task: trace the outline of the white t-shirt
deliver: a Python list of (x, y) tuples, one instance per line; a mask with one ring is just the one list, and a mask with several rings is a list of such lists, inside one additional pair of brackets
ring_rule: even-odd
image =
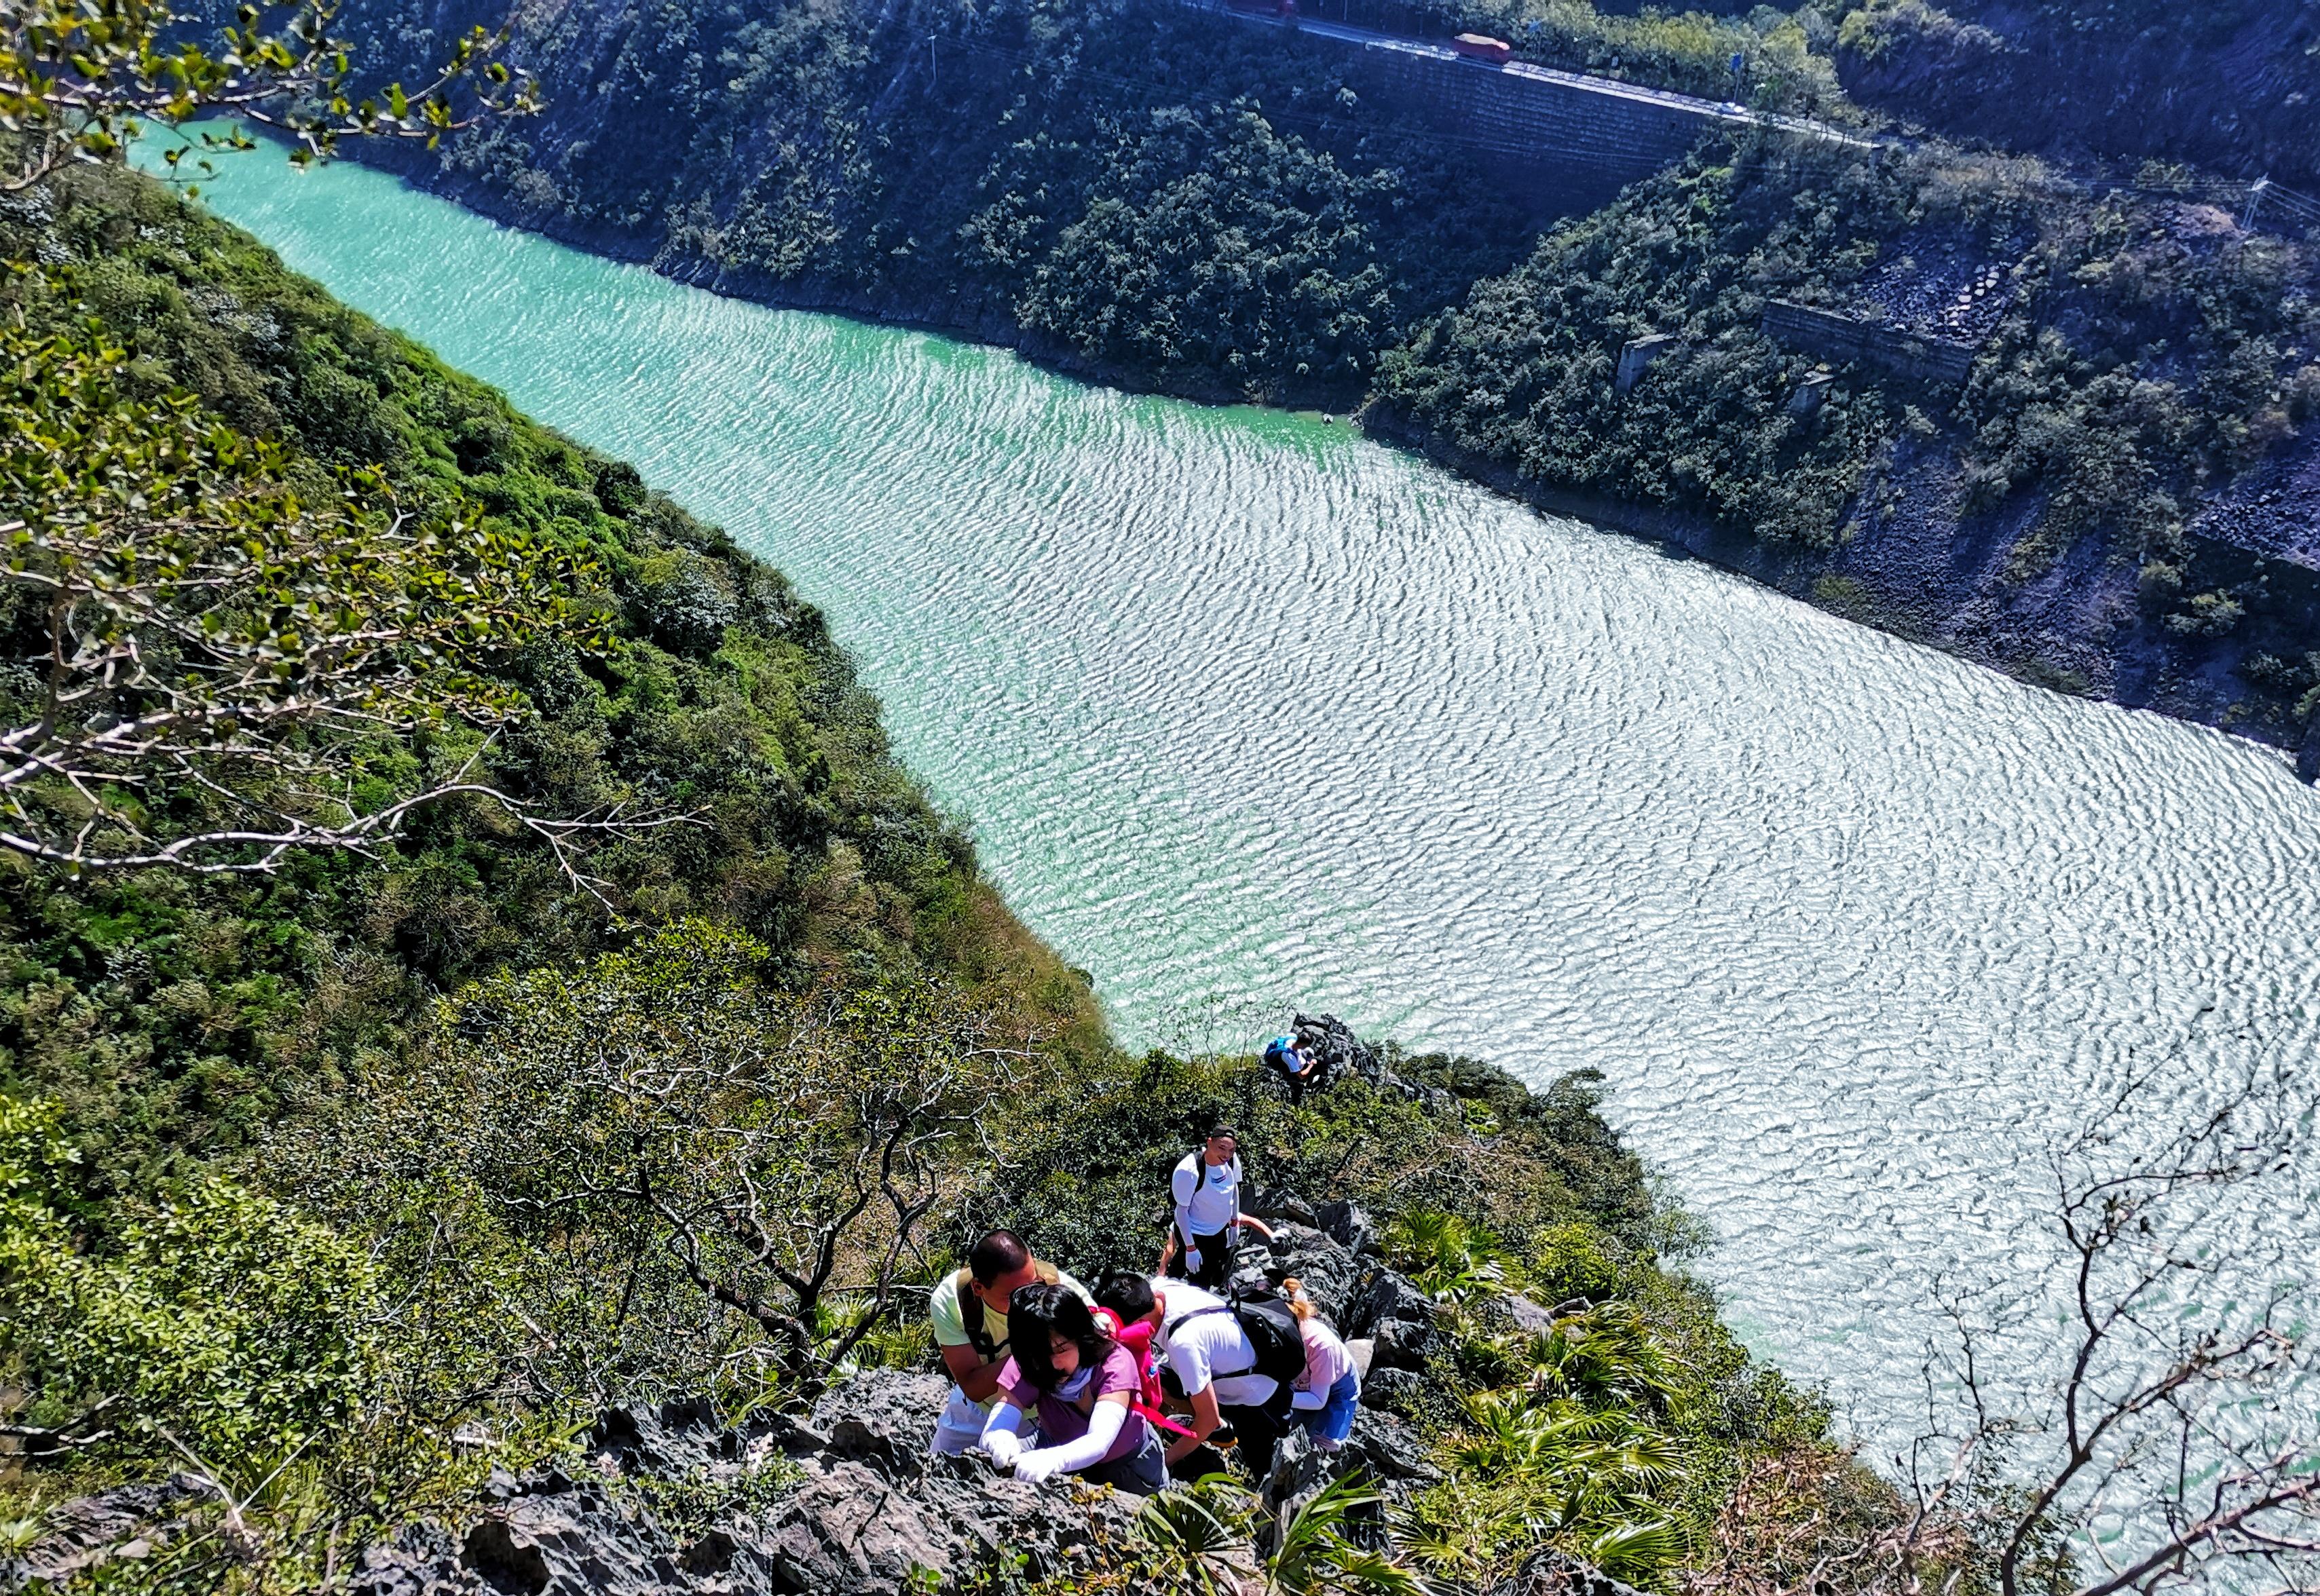
[(1188, 1397), (1213, 1384), (1219, 1405), (1261, 1407), (1273, 1399), (1278, 1387), (1271, 1377), (1255, 1373), (1257, 1352), (1227, 1303), (1211, 1294), (1171, 1278), (1153, 1281), (1155, 1293), (1164, 1299), (1161, 1326), (1155, 1339), (1155, 1348), (1165, 1355)]
[(1239, 1211), (1238, 1191), (1242, 1167), (1237, 1156), (1222, 1167), (1208, 1165), (1202, 1150), (1196, 1150), (1179, 1162), (1172, 1177), (1172, 1193), (1179, 1229), (1188, 1244), (1192, 1237), (1222, 1233), (1234, 1224)]

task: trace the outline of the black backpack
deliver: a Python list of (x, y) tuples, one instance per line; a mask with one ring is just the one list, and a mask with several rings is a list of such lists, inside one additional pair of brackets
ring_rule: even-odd
[(1229, 1300), (1236, 1318), (1256, 1352), (1255, 1373), (1273, 1378), (1283, 1393), (1308, 1370), (1308, 1351), (1298, 1319), (1287, 1302), (1271, 1290), (1251, 1290), (1235, 1293)]
[(1299, 1321), (1286, 1301), (1270, 1290), (1253, 1289), (1234, 1292), (1223, 1306), (1198, 1309), (1168, 1323), (1169, 1334), (1189, 1320), (1214, 1313), (1230, 1312), (1255, 1349), (1255, 1360), (1251, 1368), (1213, 1371), (1220, 1378), (1253, 1373), (1272, 1378), (1277, 1386), (1273, 1401), (1265, 1405), (1285, 1409), (1290, 1405), (1291, 1384), (1305, 1374), (1308, 1364), (1307, 1350)]

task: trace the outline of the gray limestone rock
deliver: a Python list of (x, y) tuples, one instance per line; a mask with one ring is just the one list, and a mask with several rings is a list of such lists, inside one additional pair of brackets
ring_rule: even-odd
[(1387, 1319), (1376, 1326), (1371, 1366), (1376, 1369), (1422, 1370), (1436, 1337), (1432, 1325), (1408, 1319)]
[(166, 1480), (120, 1486), (61, 1504), (48, 1515), (41, 1539), (17, 1558), (0, 1558), (0, 1591), (13, 1591), (32, 1581), (58, 1583), (120, 1555), (141, 1555), (154, 1542), (167, 1539), (171, 1525), (192, 1509), (217, 1496), (207, 1481), (190, 1474), (178, 1474)]
[(1321, 1231), (1301, 1224), (1284, 1222), (1278, 1225), (1264, 1272), (1269, 1283), (1275, 1285), (1291, 1277), (1300, 1280), (1320, 1314), (1335, 1327), (1342, 1324), (1356, 1275), (1355, 1261), (1349, 1251)]
[(1367, 1212), (1354, 1202), (1340, 1200), (1319, 1204), (1315, 1211), (1316, 1226), (1358, 1258), (1375, 1251), (1376, 1227)]
[(1418, 1411), (1427, 1393), (1427, 1383), (1419, 1374), (1407, 1369), (1373, 1369), (1363, 1381), (1361, 1405), (1406, 1418)]
[(1424, 1441), (1411, 1424), (1398, 1416), (1366, 1406), (1357, 1412), (1353, 1432), (1341, 1456), (1364, 1470), (1370, 1477), (1391, 1493), (1400, 1494), (1421, 1490), (1439, 1483), (1444, 1475), (1428, 1459)]
[[(1036, 1486), (1000, 1473), (981, 1458), (926, 1456), (926, 1446), (947, 1385), (937, 1376), (875, 1370), (828, 1393), (809, 1425), (772, 1415), (727, 1429), (706, 1402), (608, 1410), (594, 1429), (585, 1466), (496, 1472), (456, 1520), (420, 1519), (358, 1554), (345, 1581), (352, 1596), (908, 1596), (922, 1590), (930, 1572), (949, 1585), (1019, 1555), (1031, 1578), (1092, 1571), (1130, 1531), (1138, 1501), (1065, 1478)], [(0, 1588), (119, 1556), (137, 1556), (204, 1494), (190, 1479), (123, 1488), (66, 1505), (28, 1557), (0, 1565)], [(732, 1483), (752, 1470), (779, 1465), (795, 1478), (758, 1514), (730, 1507), (687, 1546), (677, 1543), (624, 1479)]]
[(1389, 1078), (1373, 1049), (1359, 1040), (1346, 1023), (1333, 1015), (1310, 1016), (1296, 1014), (1292, 1029), (1298, 1044), (1319, 1063), (1319, 1086), (1347, 1074), (1354, 1074), (1381, 1085)]
[(1000, 1474), (979, 1458), (929, 1458), (924, 1474), (907, 1487), (892, 1483), (858, 1463), (841, 1459), (785, 1497), (757, 1537), (772, 1591), (835, 1596), (905, 1596), (919, 1569), (959, 1579), (991, 1565), (1003, 1554), (1021, 1555), (1033, 1578), (1059, 1574), (1092, 1564), (1103, 1546), (1124, 1538), (1138, 1506), (1136, 1500), (1058, 1480), (1037, 1487)]
[(829, 1451), (833, 1456), (862, 1461), (892, 1479), (913, 1479), (919, 1474), (949, 1389), (949, 1383), (939, 1375), (880, 1368), (859, 1375), (827, 1393), (813, 1410), (811, 1428), (829, 1436)]
[(1285, 1188), (1266, 1188), (1257, 1193), (1247, 1204), (1246, 1212), (1265, 1221), (1284, 1221), (1308, 1226), (1315, 1224), (1315, 1210), (1296, 1194)]
[(610, 1462), (622, 1473), (673, 1476), (706, 1468), (716, 1461), (730, 1461), (739, 1455), (735, 1436), (721, 1426), (712, 1402), (703, 1399), (662, 1403), (658, 1407), (615, 1406), (602, 1411), (589, 1436), (592, 1456)]
[(1391, 1270), (1374, 1268), (1349, 1299), (1345, 1317), (1338, 1324), (1341, 1335), (1368, 1336), (1389, 1319), (1431, 1322), (1436, 1308), (1430, 1298), (1413, 1283)]
[(1518, 1332), (1527, 1335), (1543, 1334), (1552, 1329), (1555, 1316), (1554, 1312), (1527, 1296), (1516, 1293), (1507, 1293), (1500, 1295), (1495, 1301)]

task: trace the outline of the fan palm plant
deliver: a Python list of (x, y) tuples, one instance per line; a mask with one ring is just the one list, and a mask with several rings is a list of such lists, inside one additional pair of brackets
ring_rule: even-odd
[(1414, 1210), (1399, 1216), (1387, 1229), (1382, 1241), (1391, 1262), (1438, 1303), (1459, 1303), (1481, 1291), (1497, 1288), (1504, 1279), (1503, 1246), (1495, 1234), (1458, 1216), (1437, 1210)]
[(1354, 1517), (1386, 1500), (1358, 1474), (1335, 1480), (1273, 1528), (1272, 1555), (1260, 1564), (1255, 1556), (1256, 1500), (1221, 1474), (1149, 1498), (1138, 1514), (1138, 1529), (1146, 1556), (1138, 1573), (1155, 1588), (1196, 1596), (1432, 1596), (1432, 1589), (1418, 1573), (1389, 1553), (1356, 1546), (1350, 1531)]
[(1224, 1474), (1210, 1474), (1187, 1486), (1149, 1496), (1137, 1514), (1137, 1528), (1147, 1555), (1145, 1573), (1165, 1590), (1197, 1596), (1245, 1596), (1255, 1584), (1257, 1573), (1252, 1552), (1253, 1499)]
[(1610, 1398), (1600, 1406), (1580, 1395), (1552, 1393), (1547, 1379), (1473, 1395), (1467, 1400), (1468, 1427), (1445, 1447), (1460, 1474), (1422, 1499), (1405, 1534), (1413, 1555), (1427, 1566), (1463, 1579), (1479, 1580), (1496, 1573), (1512, 1550), (1542, 1544), (1561, 1547), (1630, 1582), (1650, 1585), (1685, 1556), (1689, 1540), (1673, 1504), (1687, 1477), (1676, 1437), (1661, 1428), (1650, 1406), (1618, 1399), (1621, 1389), (1657, 1390), (1646, 1381), (1596, 1379), (1587, 1360), (1572, 1358), (1552, 1367), (1572, 1371), (1571, 1384), (1590, 1386)]
[(1362, 1510), (1381, 1506), (1386, 1499), (1358, 1474), (1346, 1475), (1329, 1483), (1280, 1526), (1275, 1550), (1266, 1567), (1265, 1596), (1431, 1596), (1431, 1588), (1418, 1573), (1386, 1553), (1358, 1547), (1349, 1533), (1350, 1519)]
[(1681, 1373), (1659, 1339), (1631, 1305), (1613, 1302), (1558, 1319), (1547, 1331), (1533, 1336), (1520, 1350), (1519, 1360), (1527, 1367), (1524, 1386), (1534, 1393), (1570, 1394), (1595, 1406), (1632, 1406), (1664, 1415), (1681, 1398), (1686, 1387)]

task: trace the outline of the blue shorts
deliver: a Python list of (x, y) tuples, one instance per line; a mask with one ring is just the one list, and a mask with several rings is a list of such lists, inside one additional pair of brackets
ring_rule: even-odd
[(1316, 1440), (1342, 1443), (1350, 1437), (1358, 1405), (1360, 1384), (1357, 1374), (1349, 1371), (1331, 1387), (1327, 1403), (1321, 1409), (1300, 1411), (1298, 1416)]

